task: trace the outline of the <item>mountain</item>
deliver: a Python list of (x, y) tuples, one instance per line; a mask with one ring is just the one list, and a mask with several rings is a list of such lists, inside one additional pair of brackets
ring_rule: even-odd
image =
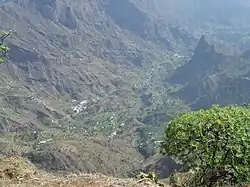
[[(99, 172), (107, 175), (120, 176), (127, 176), (140, 168), (142, 162), (155, 154), (166, 122), (178, 113), (189, 109), (177, 99), (169, 95), (163, 85), (167, 73), (189, 53), (185, 46), (191, 47), (196, 42), (196, 38), (177, 26), (173, 27), (162, 21), (158, 15), (154, 15), (139, 6), (133, 1), (123, 0), (119, 1), (95, 0), (91, 1), (67, 0), (12, 0), (0, 2), (1, 29), (13, 29), (12, 35), (7, 41), (11, 49), (8, 54), (8, 61), (1, 65), (1, 90), (2, 96), (0, 102), (1, 110), (1, 154), (6, 155), (17, 154), (26, 157), (39, 167), (58, 173), (73, 172)], [(181, 57), (175, 54), (184, 53)], [(179, 36), (184, 36), (180, 41)]]
[(180, 0), (173, 1), (167, 0), (59, 0), (0, 0), (0, 29), (13, 29), (12, 35), (6, 41), (10, 47), (6, 63), (1, 64), (0, 96), (0, 140), (1, 154), (6, 155), (17, 154), (27, 158), (39, 167), (56, 173), (79, 172), (95, 172), (118, 177), (132, 176), (138, 170), (156, 170), (164, 177), (168, 176), (177, 165), (169, 158), (158, 157), (159, 143), (163, 135), (165, 124), (179, 113), (199, 108), (209, 107), (212, 103), (227, 104), (248, 102), (249, 46), (249, 2), (245, 0), (222, 0), (218, 1)]
[[(199, 38), (202, 34), (206, 35), (208, 40), (212, 40), (212, 43), (223, 46), (223, 53), (236, 53), (241, 52), (249, 48), (249, 23), (248, 21), (250, 5), (248, 0), (241, 0), (237, 1), (233, 0), (212, 0), (208, 1), (196, 0), (178, 0), (174, 1), (168, 0), (146, 0), (147, 4), (145, 1), (138, 1), (141, 6), (145, 7), (153, 12), (157, 12), (166, 23), (180, 26), (181, 28), (186, 30), (190, 34)], [(225, 50), (225, 45), (227, 47)]]
[(192, 109), (207, 108), (214, 104), (226, 105), (229, 104), (239, 104), (241, 105), (250, 102), (249, 91), (250, 79), (249, 75), (250, 71), (249, 66), (250, 62), (249, 51), (245, 51), (243, 54), (237, 55), (228, 55), (218, 52), (215, 46), (211, 45), (206, 41), (205, 36), (202, 36), (198, 44), (190, 61), (177, 69), (169, 80), (170, 83), (184, 85), (181, 89), (176, 92), (179, 97), (184, 100), (190, 105)]

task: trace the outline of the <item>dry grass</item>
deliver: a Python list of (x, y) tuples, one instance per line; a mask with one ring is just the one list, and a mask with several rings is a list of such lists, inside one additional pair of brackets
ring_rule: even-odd
[[(107, 176), (99, 174), (74, 174), (63, 176), (57, 176), (38, 169), (32, 164), (27, 160), (19, 156), (14, 156), (7, 158), (0, 157), (0, 187), (161, 187), (170, 187), (169, 183), (169, 179), (161, 180), (157, 186), (152, 180), (148, 179), (140, 181), (139, 179), (121, 179)], [(189, 180), (190, 174), (184, 173), (180, 174), (179, 172), (178, 176), (180, 180), (180, 185), (181, 187), (185, 180)], [(243, 187), (250, 187), (247, 185)]]
[[(13, 156), (8, 158), (6, 157), (0, 157), (0, 187), (170, 187), (169, 183), (169, 179), (161, 180), (160, 183), (156, 184), (150, 179), (143, 180), (131, 179), (123, 179), (111, 177), (99, 174), (74, 174), (63, 176), (57, 176), (38, 169), (32, 164), (27, 160), (19, 156)], [(180, 187), (190, 176), (190, 174), (184, 173), (180, 174), (179, 172), (178, 176), (180, 180)], [(250, 187), (247, 185), (243, 187)]]
[(144, 181), (140, 183), (138, 180), (132, 179), (122, 179), (114, 178), (102, 175), (95, 174), (90, 174), (70, 175), (61, 177), (50, 174), (43, 171), (38, 170), (28, 161), (22, 158), (23, 157), (14, 156), (9, 158), (0, 158), (0, 186), (3, 187), (70, 187), (121, 187), (119, 186), (128, 187), (157, 187), (157, 185), (149, 181)]

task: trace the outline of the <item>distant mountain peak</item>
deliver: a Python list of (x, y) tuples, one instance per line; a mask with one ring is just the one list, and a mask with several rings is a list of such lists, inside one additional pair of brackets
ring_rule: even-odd
[(216, 51), (213, 45), (209, 44), (207, 40), (206, 39), (205, 35), (202, 35), (200, 39), (194, 52), (194, 54), (190, 61), (185, 64), (185, 65), (178, 68), (176, 70), (170, 79), (170, 83), (179, 84), (193, 83), (198, 81), (202, 79), (207, 76), (217, 72), (217, 67), (220, 62), (221, 56), (223, 59), (227, 57), (222, 54), (217, 52)]
[(214, 45), (209, 44), (209, 42), (207, 40), (205, 35), (202, 35), (194, 52), (194, 54), (202, 54), (210, 52), (208, 53), (214, 53), (216, 52), (214, 46)]

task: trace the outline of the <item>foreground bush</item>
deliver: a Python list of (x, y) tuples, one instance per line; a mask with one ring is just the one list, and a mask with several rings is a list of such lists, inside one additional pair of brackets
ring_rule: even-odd
[(180, 115), (169, 123), (165, 131), (165, 139), (162, 144), (162, 154), (172, 157), (183, 164), (188, 170), (192, 170), (195, 174), (193, 179), (196, 186), (215, 186), (221, 183), (241, 184), (242, 183), (250, 183), (250, 112), (247, 108), (232, 106), (228, 106), (222, 108), (216, 105), (207, 110), (201, 110)]

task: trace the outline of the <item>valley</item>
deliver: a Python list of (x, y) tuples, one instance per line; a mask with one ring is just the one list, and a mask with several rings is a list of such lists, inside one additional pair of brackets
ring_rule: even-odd
[[(0, 0), (0, 29), (13, 31), (6, 41), (10, 48), (6, 62), (0, 65), (1, 76), (0, 81), (0, 154), (4, 156), (18, 155), (28, 159), (37, 167), (58, 175), (72, 173), (99, 173), (114, 177), (133, 177), (140, 171), (148, 172), (155, 170), (160, 177), (168, 177), (175, 168), (180, 168), (169, 158), (162, 157), (159, 153), (159, 147), (166, 124), (178, 114), (203, 108), (207, 108), (214, 104), (242, 104), (249, 103), (249, 47), (248, 36), (249, 24), (246, 19), (249, 15), (249, 3), (244, 0), (236, 1), (231, 0), (226, 3), (222, 10), (218, 9), (223, 1), (210, 1), (204, 4), (196, 1), (130, 0), (24, 0)], [(233, 9), (228, 17), (228, 9)]]

